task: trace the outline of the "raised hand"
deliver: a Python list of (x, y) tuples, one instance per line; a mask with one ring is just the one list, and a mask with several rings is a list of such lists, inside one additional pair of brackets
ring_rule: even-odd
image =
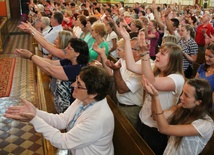
[(146, 44), (145, 33), (144, 31), (140, 31), (138, 35), (138, 45), (141, 51), (148, 51), (150, 47), (148, 47), (150, 46)]
[(108, 66), (108, 67), (115, 71), (115, 70), (119, 70), (121, 67), (121, 63), (118, 63), (117, 65), (113, 63), (115, 62), (108, 60), (104, 63)]
[(125, 39), (123, 40), (130, 40), (130, 36), (128, 32), (126, 30), (124, 26), (125, 26), (121, 21), (120, 23), (120, 32), (121, 36)]
[(171, 13), (171, 9), (169, 7), (164, 13), (164, 17), (169, 17), (167, 16)]
[(159, 93), (158, 92), (150, 82), (146, 79), (144, 75), (142, 77), (142, 84), (144, 89), (149, 95), (154, 96), (158, 96)]
[(97, 60), (92, 60), (94, 61), (90, 62), (89, 63), (90, 66), (94, 66), (103, 67), (102, 63), (101, 63)]
[(31, 33), (31, 24), (29, 22), (25, 23), (26, 22), (21, 22), (21, 24), (17, 27), (20, 28), (22, 31), (26, 32)]
[(15, 49), (14, 54), (15, 54), (20, 57), (27, 59), (29, 59), (32, 54), (31, 52), (25, 49)]
[(23, 103), (23, 105), (21, 106), (15, 106), (9, 107), (6, 111), (4, 115), (4, 117), (13, 119), (23, 121), (31, 121), (36, 115), (36, 109), (33, 104), (32, 104), (26, 100), (25, 99), (21, 99), (21, 100)]
[(99, 47), (97, 43), (94, 43), (92, 47), (94, 51), (98, 53), (100, 55), (105, 54), (105, 48), (104, 47), (102, 48)]
[(153, 10), (156, 9), (157, 9), (156, 0), (153, 0), (152, 2), (152, 6), (151, 4)]

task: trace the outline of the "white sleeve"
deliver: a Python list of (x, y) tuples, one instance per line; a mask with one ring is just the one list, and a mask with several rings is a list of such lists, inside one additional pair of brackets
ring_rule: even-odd
[(130, 76), (125, 82), (127, 86), (130, 90), (133, 94), (134, 93), (142, 87), (141, 80), (142, 79), (141, 75), (138, 75), (133, 73), (131, 76), (130, 74)]
[(174, 93), (181, 93), (181, 92), (183, 88), (184, 84), (185, 80), (184, 82), (184, 77), (182, 75), (178, 74), (170, 74), (168, 77), (172, 78), (173, 82), (174, 80), (175, 85), (175, 89)]
[(209, 118), (207, 119), (199, 119), (193, 122), (192, 123), (192, 124), (202, 137), (206, 138), (210, 138), (211, 137), (213, 133), (214, 127), (213, 121)]
[(40, 117), (36, 116), (30, 123), (32, 124), (37, 132), (42, 133), (45, 138), (50, 141), (52, 145), (58, 148), (63, 149), (71, 149), (80, 148), (94, 142), (95, 141), (100, 137), (102, 132), (103, 132), (102, 127), (98, 122), (92, 121), (94, 119), (87, 118), (78, 125), (75, 125), (71, 130), (66, 133), (61, 133), (61, 131), (60, 130), (55, 128), (48, 124), (42, 119)]

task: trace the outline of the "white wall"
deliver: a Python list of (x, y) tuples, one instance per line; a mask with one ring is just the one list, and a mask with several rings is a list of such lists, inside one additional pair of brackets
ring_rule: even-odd
[(210, 0), (210, 5), (208, 5), (214, 7), (214, 0)]
[[(158, 4), (162, 4), (165, 3), (170, 4), (170, 2), (175, 3), (173, 2), (179, 3), (180, 1), (182, 5), (194, 5), (195, 4), (195, 0), (156, 0), (157, 5)], [(132, 3), (136, 2), (143, 3), (143, 2), (152, 3), (152, 0), (125, 0), (128, 2)], [(213, 6), (214, 8), (214, 0), (207, 0), (210, 1), (209, 6), (209, 7)]]
[[(180, 1), (182, 5), (194, 5), (195, 1), (196, 0), (156, 0), (157, 5), (158, 4), (161, 4), (165, 3), (170, 4), (170, 2), (175, 3), (173, 2), (179, 3)], [(128, 0), (128, 2), (132, 3), (136, 2), (143, 3), (143, 2), (152, 3), (152, 0)], [(214, 4), (214, 0), (210, 0), (213, 1)]]

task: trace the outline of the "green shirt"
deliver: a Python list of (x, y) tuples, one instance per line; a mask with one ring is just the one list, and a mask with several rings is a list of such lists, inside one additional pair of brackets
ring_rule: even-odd
[[(98, 55), (99, 54), (95, 51), (94, 51), (92, 47), (89, 49), (89, 54), (90, 60), (88, 61), (92, 62), (92, 61), (97, 59)], [(103, 42), (99, 44), (99, 47), (102, 48), (104, 47), (105, 49), (106, 56), (108, 56), (109, 46), (108, 48), (108, 43), (107, 42)]]
[(90, 32), (89, 31), (85, 37), (81, 37), (83, 36), (83, 32), (80, 36), (80, 39), (84, 40), (88, 45), (88, 48), (91, 49), (93, 44), (94, 44), (95, 40), (92, 36)]

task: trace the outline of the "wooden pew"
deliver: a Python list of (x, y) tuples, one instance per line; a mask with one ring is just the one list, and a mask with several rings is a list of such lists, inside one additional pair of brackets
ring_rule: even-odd
[(115, 155), (155, 155), (154, 153), (149, 147), (146, 143), (137, 132), (127, 119), (120, 111), (116, 105), (113, 101), (109, 96), (107, 96), (107, 100), (110, 107), (114, 115), (115, 123), (115, 127), (113, 139), (114, 147), (115, 151)]
[[(53, 108), (54, 109), (55, 109), (54, 106), (53, 99), (52, 101), (53, 96), (49, 88), (49, 82), (50, 77), (46, 74), (40, 71), (39, 67), (36, 67), (36, 73), (37, 71), (36, 77), (37, 77), (36, 79), (38, 91), (38, 97), (39, 105), (40, 105), (39, 109), (50, 112), (54, 112)], [(52, 146), (52, 144), (47, 140), (43, 137), (43, 141), (44, 153), (46, 155), (54, 155), (56, 151), (56, 148)], [(36, 55), (42, 56), (42, 53), (38, 50), (38, 46), (35, 42), (33, 45), (34, 47), (34, 51)]]
[(114, 62), (114, 63), (118, 61), (118, 59), (113, 56), (109, 54), (108, 57), (108, 59)]

